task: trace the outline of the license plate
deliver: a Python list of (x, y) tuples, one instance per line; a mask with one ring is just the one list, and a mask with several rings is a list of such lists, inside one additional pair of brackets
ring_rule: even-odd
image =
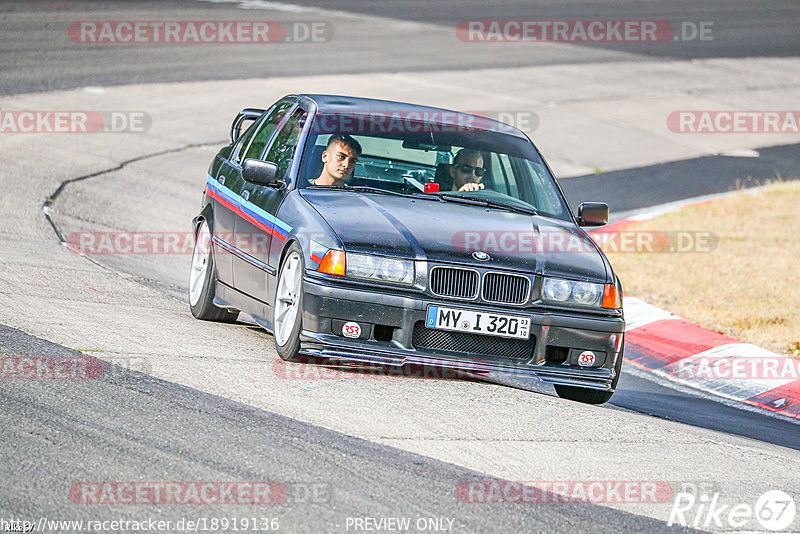
[(470, 310), (449, 308), (430, 305), (427, 310), (426, 326), (430, 328), (497, 336), (519, 339), (528, 339), (530, 330), (530, 317), (474, 311)]

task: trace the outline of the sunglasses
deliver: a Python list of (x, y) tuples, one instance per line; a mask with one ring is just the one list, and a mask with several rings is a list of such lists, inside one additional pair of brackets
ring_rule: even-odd
[(468, 174), (474, 171), (475, 175), (479, 177), (483, 177), (486, 173), (486, 169), (482, 167), (472, 166), (464, 164), (455, 164), (454, 167), (464, 174)]

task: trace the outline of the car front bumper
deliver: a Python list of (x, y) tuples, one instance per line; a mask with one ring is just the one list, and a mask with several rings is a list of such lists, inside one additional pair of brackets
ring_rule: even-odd
[[(340, 359), (394, 366), (413, 364), (454, 369), (488, 379), (511, 375), (536, 379), (545, 383), (576, 386), (609, 391), (615, 375), (615, 364), (620, 357), (625, 325), (624, 318), (568, 312), (534, 311), (528, 308), (493, 307), (414, 295), (389, 294), (364, 287), (335, 284), (306, 276), (303, 280), (303, 326), (300, 352), (305, 355), (336, 360)], [(512, 357), (503, 354), (505, 339), (480, 335), (495, 344), (496, 350), (468, 351), (447, 350), (434, 346), (418, 346), (420, 329), (424, 327), (428, 305), (435, 305), (531, 317), (530, 352)], [(367, 334), (358, 339), (345, 337), (341, 331), (342, 322), (357, 322)], [(592, 351), (598, 355), (596, 366), (584, 367), (577, 365), (577, 355), (582, 351)]]

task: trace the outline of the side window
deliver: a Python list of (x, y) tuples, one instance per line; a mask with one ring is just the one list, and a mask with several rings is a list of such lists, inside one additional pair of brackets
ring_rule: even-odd
[(515, 159), (520, 164), (514, 168), (519, 169), (520, 173), (528, 175), (530, 179), (528, 183), (532, 185), (532, 190), (526, 192), (525, 197), (533, 197), (522, 199), (535, 206), (541, 212), (557, 216), (564, 216), (566, 211), (563, 203), (557, 192), (555, 185), (544, 183), (552, 180), (546, 172), (542, 164), (525, 159)]
[(516, 178), (513, 173), (511, 167), (509, 160), (509, 156), (505, 154), (499, 154), (498, 157), (501, 165), (502, 173), (505, 179), (507, 189), (506, 194), (519, 199), (519, 192)]
[(246, 150), (240, 151), (236, 163), (239, 164), (245, 159), (252, 158), (259, 159), (266, 145), (275, 129), (294, 102), (286, 101), (278, 104), (272, 112), (261, 122), (258, 130), (249, 142)]
[(509, 194), (509, 190), (508, 175), (505, 167), (501, 163), (499, 154), (492, 152), (490, 156), (491, 166), (494, 171), (494, 189), (500, 193)]
[(307, 116), (304, 110), (298, 108), (287, 121), (275, 139), (265, 159), (268, 161), (276, 163), (278, 167), (276, 176), (280, 178), (284, 178), (290, 166), (298, 142), (299, 136)]
[(259, 122), (258, 120), (252, 122), (239, 138), (234, 149), (234, 153), (235, 155), (233, 161), (238, 164), (241, 162), (241, 156), (243, 155), (244, 149), (249, 143), (254, 134), (258, 128)]

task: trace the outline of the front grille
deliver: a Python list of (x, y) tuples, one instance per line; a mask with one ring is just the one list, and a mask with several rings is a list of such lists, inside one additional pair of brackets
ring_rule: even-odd
[(524, 276), (490, 272), (484, 276), (483, 285), (483, 299), (490, 302), (513, 304), (521, 304), (527, 301), (530, 284), (530, 280)]
[(490, 355), (526, 360), (532, 357), (535, 346), (535, 338), (531, 337), (525, 340), (513, 339), (477, 334), (457, 332), (428, 328), (423, 321), (419, 321), (414, 326), (412, 338), (412, 344), (415, 349), (423, 348), (430, 349), (463, 353)]
[(479, 275), (476, 271), (465, 269), (445, 267), (433, 267), (430, 273), (430, 288), (433, 293), (441, 296), (472, 299), (478, 296)]

